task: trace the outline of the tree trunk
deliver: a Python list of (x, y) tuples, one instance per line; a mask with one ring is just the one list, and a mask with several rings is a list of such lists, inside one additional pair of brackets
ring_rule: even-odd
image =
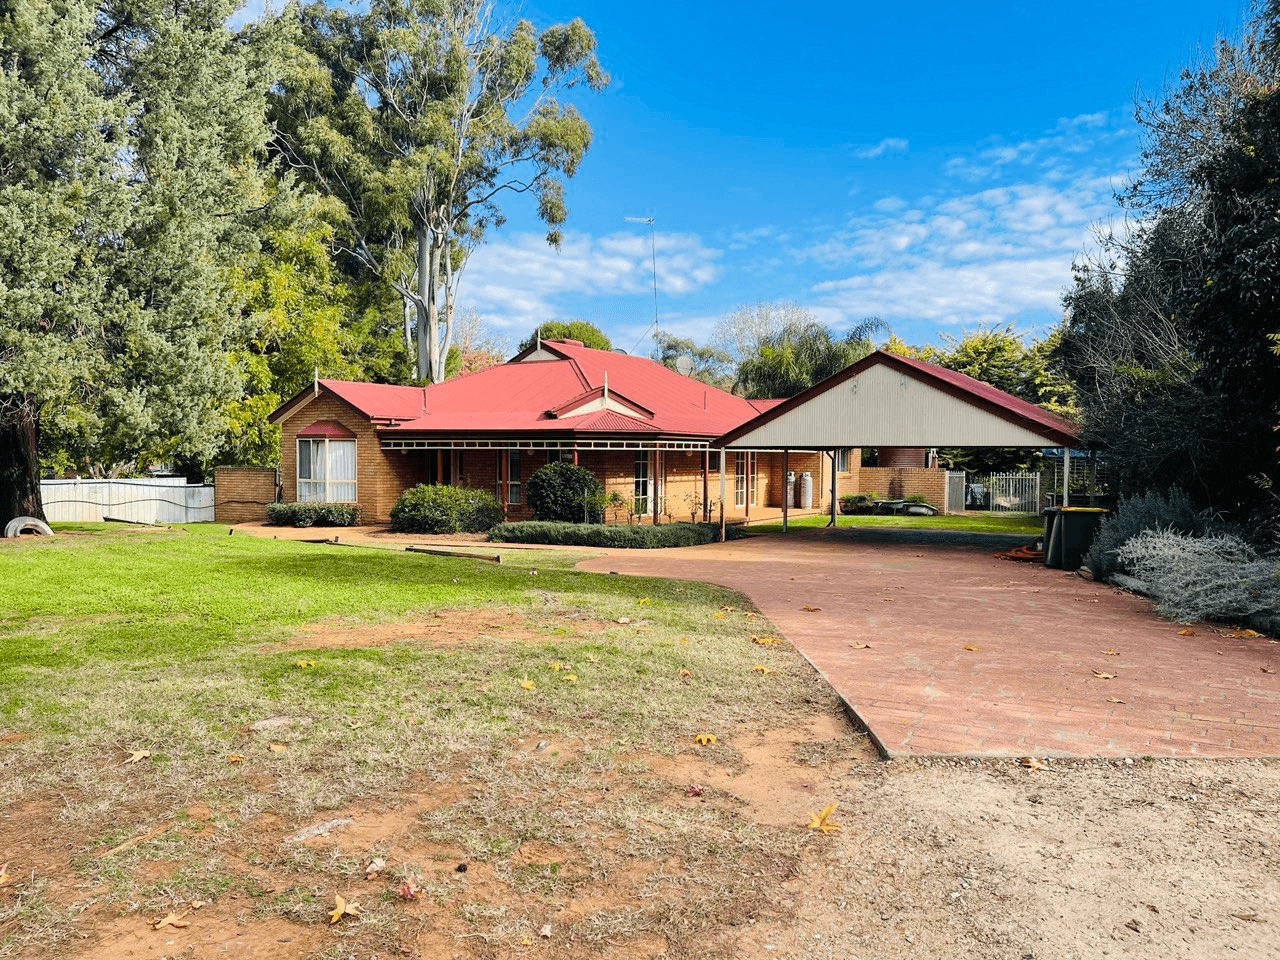
[(37, 445), (37, 424), (28, 404), (23, 403), (0, 418), (0, 527), (19, 516), (30, 516), (40, 520), (46, 520), (40, 490)]
[(417, 294), (416, 305), (418, 318), (416, 343), (417, 349), (417, 376), (420, 381), (429, 381), (431, 377), (431, 349), (435, 331), (430, 315), (432, 311), (429, 303), (432, 279), (429, 267), (431, 244), (430, 232), (425, 221), (418, 225), (416, 253), (417, 261)]

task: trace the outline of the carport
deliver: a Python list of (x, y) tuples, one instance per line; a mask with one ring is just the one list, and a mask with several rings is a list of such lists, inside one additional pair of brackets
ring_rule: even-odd
[[(720, 499), (723, 506), (726, 493), (725, 463), (727, 451), (782, 451), (785, 478), (790, 451), (819, 451), (834, 458), (839, 449), (871, 447), (1062, 447), (1064, 452), (1064, 506), (1068, 505), (1070, 450), (1081, 442), (1076, 425), (1041, 408), (962, 373), (879, 349), (862, 360), (763, 413), (713, 442), (720, 450)], [(832, 469), (831, 523), (834, 527), (837, 513), (836, 479)], [(787, 526), (790, 498), (783, 496), (783, 529)], [(724, 534), (724, 511), (721, 507), (721, 530)]]

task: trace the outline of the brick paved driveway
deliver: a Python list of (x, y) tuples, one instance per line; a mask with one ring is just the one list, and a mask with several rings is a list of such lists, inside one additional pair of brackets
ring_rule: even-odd
[(589, 559), (582, 569), (711, 581), (743, 591), (828, 680), (887, 755), (1046, 756), (1280, 756), (1280, 644), (1263, 637), (1232, 637), (1229, 629), (1196, 624), (1194, 637), (1150, 612), (1147, 600), (1041, 566), (996, 560), (993, 545), (906, 542), (896, 535), (844, 529), (815, 530), (677, 550), (637, 551)]

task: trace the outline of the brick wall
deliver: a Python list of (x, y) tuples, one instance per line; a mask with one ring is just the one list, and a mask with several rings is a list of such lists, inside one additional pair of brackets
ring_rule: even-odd
[(319, 419), (334, 420), (356, 434), (357, 498), (360, 508), (360, 523), (387, 521), (392, 506), (403, 491), (425, 480), (427, 473), (426, 456), (435, 457), (435, 451), (383, 452), (376, 432), (365, 416), (341, 399), (322, 391), (320, 395), (296, 410), (281, 425), (281, 475), (284, 502), (297, 502), (297, 433)]
[(232, 524), (266, 519), (266, 505), (276, 502), (276, 485), (277, 471), (273, 468), (249, 467), (218, 467), (215, 474), (214, 513), (215, 522)]
[(913, 494), (923, 494), (930, 504), (941, 510), (945, 508), (946, 471), (941, 469), (923, 468), (861, 467), (858, 492), (866, 493), (875, 492), (883, 499), (902, 499)]

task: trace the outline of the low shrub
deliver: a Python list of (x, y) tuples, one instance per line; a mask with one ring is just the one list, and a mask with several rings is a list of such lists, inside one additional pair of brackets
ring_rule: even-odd
[(1195, 509), (1185, 491), (1175, 488), (1166, 495), (1155, 491), (1121, 500), (1115, 512), (1103, 518), (1098, 531), (1083, 561), (1097, 581), (1106, 581), (1113, 573), (1125, 570), (1132, 572), (1119, 557), (1116, 551), (1144, 530), (1169, 530), (1195, 536), (1205, 534), (1208, 524), (1208, 515)]
[(924, 494), (912, 494), (904, 497), (904, 503), (908, 504), (929, 505), (929, 500)]
[(402, 532), (436, 534), (485, 532), (503, 520), (503, 510), (488, 490), (453, 486), (420, 484), (402, 494), (390, 512), (392, 530)]
[(268, 525), (304, 527), (316, 526), (321, 527), (350, 526), (357, 522), (359, 514), (359, 505), (330, 503), (300, 502), (271, 504), (266, 507)]
[(576, 546), (631, 548), (642, 549), (699, 545), (711, 542), (719, 537), (717, 526), (710, 524), (676, 523), (656, 526), (642, 525), (616, 525), (523, 521), (498, 524), (490, 531), (488, 540), (496, 542), (546, 544)]
[(877, 495), (873, 492), (856, 494), (847, 494), (840, 497), (839, 501), (841, 513), (846, 515), (870, 513), (874, 511)]
[(531, 475), (526, 485), (527, 501), (537, 521), (580, 523), (602, 523), (603, 509), (606, 502), (603, 485), (588, 468), (567, 462), (554, 461), (540, 468)]
[(1256, 613), (1280, 613), (1280, 561), (1262, 558), (1246, 541), (1232, 535), (1191, 536), (1167, 530), (1142, 530), (1116, 550), (1120, 561), (1139, 579), (1146, 582), (1157, 611), (1170, 619), (1181, 621), (1212, 620), (1237, 621)]

